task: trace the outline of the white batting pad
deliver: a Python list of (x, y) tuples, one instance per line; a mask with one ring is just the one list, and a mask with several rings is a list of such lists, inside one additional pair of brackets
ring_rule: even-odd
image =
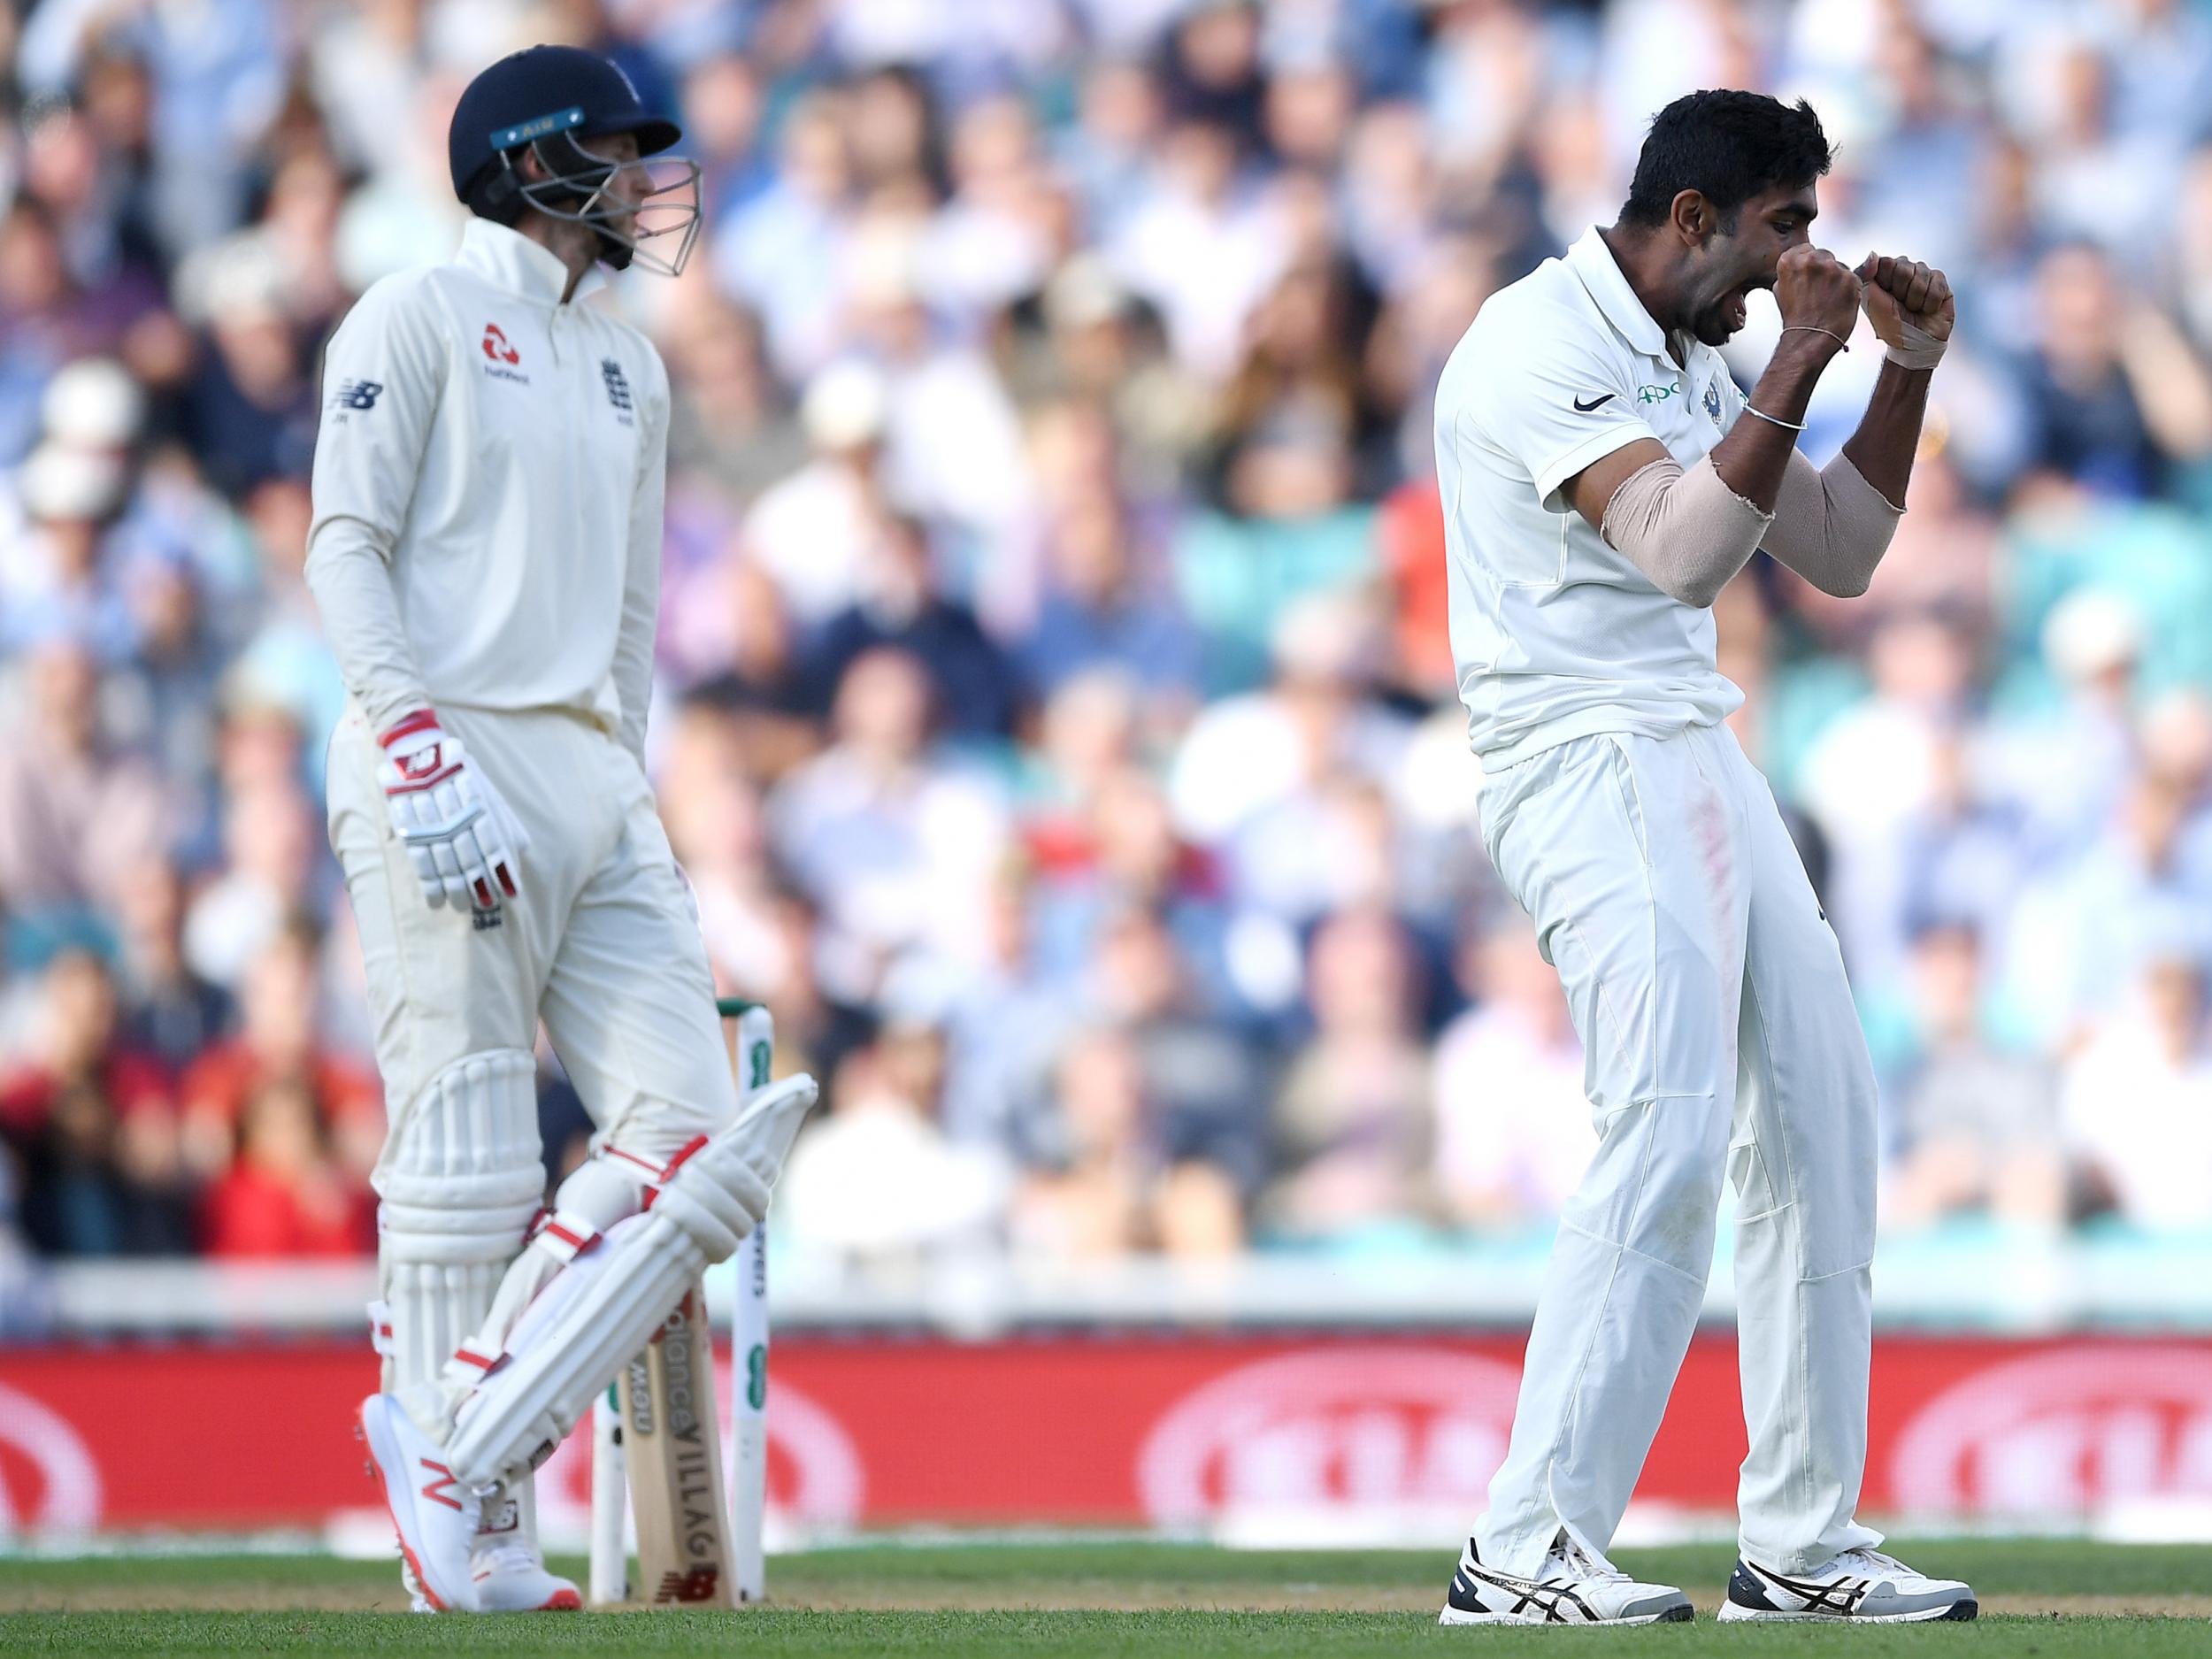
[(520, 1249), (543, 1191), (532, 1056), (524, 1050), (501, 1048), (470, 1056), (441, 1071), (396, 1118), (375, 1183), (380, 1197), (379, 1348), (385, 1354), (387, 1392), (428, 1381), (487, 1314), (509, 1263)]
[(504, 1351), (517, 1323), (554, 1277), (619, 1222), (639, 1213), (657, 1187), (661, 1166), (610, 1147), (594, 1154), (566, 1178), (555, 1194), (551, 1211), (540, 1213), (530, 1227), (524, 1248), (510, 1262), (480, 1322), (456, 1338), (442, 1373), (449, 1406), (457, 1404), (481, 1380), (483, 1368)]
[(523, 1313), (499, 1356), (483, 1356), (484, 1377), (459, 1409), (446, 1449), (455, 1477), (477, 1490), (544, 1460), (626, 1363), (644, 1346), (684, 1291), (704, 1268), (726, 1258), (766, 1213), (770, 1190), (818, 1089), (811, 1077), (790, 1078), (757, 1094), (730, 1127), (704, 1141), (671, 1171), (649, 1210), (622, 1221), (580, 1248)]

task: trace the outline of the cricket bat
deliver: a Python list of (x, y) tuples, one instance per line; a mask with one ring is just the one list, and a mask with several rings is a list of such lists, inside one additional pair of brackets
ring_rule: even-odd
[[(638, 1589), (648, 1604), (723, 1606), (760, 1601), (765, 1594), (761, 1527), (765, 1493), (765, 1375), (766, 1347), (764, 1232), (757, 1227), (740, 1248), (734, 1327), (741, 1376), (733, 1402), (738, 1447), (738, 1481), (733, 1505), (725, 1490), (710, 1327), (703, 1281), (696, 1281), (648, 1346), (617, 1380), (618, 1457), (626, 1465), (638, 1548)], [(773, 1024), (766, 1009), (750, 1004), (738, 1017), (733, 1059), (741, 1102), (769, 1084)]]
[(639, 1598), (652, 1605), (733, 1606), (733, 1582), (710, 1330), (703, 1286), (695, 1284), (618, 1380), (623, 1460), (627, 1465), (637, 1544)]

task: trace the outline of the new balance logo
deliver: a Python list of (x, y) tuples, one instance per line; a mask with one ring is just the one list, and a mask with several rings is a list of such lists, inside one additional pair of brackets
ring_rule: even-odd
[(420, 1489), (422, 1496), (428, 1501), (442, 1504), (457, 1511), (463, 1510), (464, 1503), (451, 1493), (457, 1483), (448, 1466), (424, 1457), (419, 1465), (439, 1478), (426, 1483)]
[(718, 1570), (712, 1566), (695, 1566), (685, 1572), (670, 1571), (664, 1575), (658, 1592), (653, 1599), (657, 1601), (687, 1603), (711, 1601), (715, 1596), (718, 1582)]
[(383, 383), (367, 380), (346, 380), (330, 399), (331, 408), (365, 411), (373, 409), (384, 388)]
[(426, 783), (443, 780), (442, 744), (432, 744), (406, 757), (396, 758), (394, 764), (401, 776), (408, 784), (419, 787)]

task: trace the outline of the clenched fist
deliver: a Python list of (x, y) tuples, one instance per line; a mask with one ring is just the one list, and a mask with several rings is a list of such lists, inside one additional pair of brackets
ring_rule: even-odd
[(1885, 342), (1888, 358), (1909, 368), (1932, 367), (1940, 357), (1955, 323), (1955, 304), (1950, 286), (1941, 270), (1910, 259), (1870, 254), (1857, 269), (1863, 284), (1863, 305), (1877, 334)]
[(1832, 334), (1840, 341), (1847, 339), (1855, 325), (1863, 283), (1861, 278), (1824, 250), (1809, 244), (1791, 249), (1780, 256), (1777, 271), (1776, 298), (1785, 328), (1811, 328)]

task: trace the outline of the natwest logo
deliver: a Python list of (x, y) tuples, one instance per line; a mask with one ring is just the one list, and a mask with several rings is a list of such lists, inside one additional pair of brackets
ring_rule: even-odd
[(512, 365), (518, 362), (518, 352), (510, 345), (503, 333), (496, 324), (488, 322), (480, 344), (482, 351), (488, 359)]
[(2212, 1350), (2201, 1347), (2081, 1344), (1987, 1366), (1937, 1396), (1910, 1418), (1895, 1441), (1891, 1461), (1891, 1507), (1915, 1515), (2079, 1517), (2117, 1505), (2212, 1499)]
[(1139, 1454), (1138, 1485), (1148, 1520), (1162, 1526), (1262, 1529), (1277, 1537), (1350, 1517), (1393, 1530), (1427, 1524), (1448, 1514), (1455, 1525), (1480, 1509), (1486, 1486), (1504, 1456), (1519, 1379), (1516, 1368), (1479, 1356), (1431, 1348), (1334, 1345), (1248, 1363), (1200, 1387), (1173, 1406), (1153, 1428)]

